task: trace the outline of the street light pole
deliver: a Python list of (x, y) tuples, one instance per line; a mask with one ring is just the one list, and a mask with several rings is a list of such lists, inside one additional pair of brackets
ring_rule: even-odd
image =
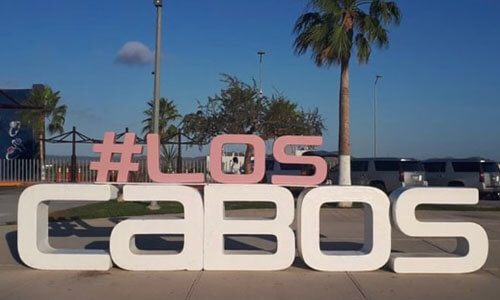
[(377, 99), (377, 84), (379, 80), (383, 78), (384, 77), (380, 75), (376, 75), (376, 78), (374, 86), (374, 157), (377, 157)]
[[(160, 77), (161, 73), (160, 62), (161, 48), (162, 10), (163, 0), (153, 0), (154, 4), (157, 9), (156, 34), (155, 64), (154, 75), (154, 88), (153, 111), (153, 117), (152, 121), (153, 125), (153, 131), (155, 134), (159, 134), (159, 122), (160, 100)], [(152, 201), (148, 207), (151, 210), (159, 210), (160, 206), (158, 205), (157, 201)]]
[(267, 53), (263, 51), (259, 51), (257, 54), (259, 55), (259, 89), (260, 97), (264, 96), (263, 95), (262, 82), (262, 70), (263, 56)]
[(162, 0), (154, 0), (154, 4), (157, 9), (156, 36), (155, 64), (154, 77), (154, 107), (153, 126), (155, 134), (159, 134), (159, 110), (160, 88), (160, 79), (161, 71), (160, 65), (161, 43), (161, 33), (162, 25), (161, 27), (162, 19)]

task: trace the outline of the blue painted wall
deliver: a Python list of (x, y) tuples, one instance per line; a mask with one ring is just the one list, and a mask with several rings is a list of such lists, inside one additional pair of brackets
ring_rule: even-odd
[[(34, 137), (32, 128), (26, 124), (22, 124), (20, 118), (20, 110), (14, 109), (0, 109), (0, 159), (6, 159), (10, 160), (21, 159), (29, 159), (38, 158), (38, 144)], [(22, 104), (26, 101), (32, 89), (7, 90), (3, 88), (3, 91), (18, 102)], [(14, 104), (3, 95), (0, 93), (0, 103), (5, 104)]]

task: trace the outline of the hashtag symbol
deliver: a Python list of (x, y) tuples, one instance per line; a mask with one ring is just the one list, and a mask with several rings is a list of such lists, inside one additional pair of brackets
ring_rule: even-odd
[[(139, 163), (133, 163), (132, 160), (134, 154), (142, 154), (143, 148), (142, 146), (136, 144), (136, 137), (135, 133), (126, 133), (124, 139), (123, 144), (116, 144), (116, 134), (113, 132), (107, 132), (104, 136), (103, 144), (94, 144), (93, 149), (94, 152), (100, 153), (100, 161), (96, 162), (91, 162), (90, 169), (97, 171), (97, 175), (96, 182), (107, 182), (108, 175), (110, 171), (117, 171), (118, 175), (117, 178), (117, 182), (128, 182), (128, 177), (130, 172), (135, 172), (139, 170)], [(120, 162), (113, 162), (112, 159), (113, 154), (120, 154), (121, 156)]]

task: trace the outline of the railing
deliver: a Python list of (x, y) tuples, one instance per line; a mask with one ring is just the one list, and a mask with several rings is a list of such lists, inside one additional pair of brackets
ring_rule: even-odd
[[(48, 159), (45, 164), (45, 179), (42, 181), (42, 169), (39, 160), (10, 160), (0, 159), (0, 182), (9, 182), (32, 183), (40, 182), (55, 183), (71, 182), (71, 174), (72, 166), (70, 159)], [(96, 178), (96, 171), (90, 170), (90, 164), (92, 160), (78, 160), (76, 166), (76, 182), (85, 183), (95, 182)], [(185, 158), (182, 162), (182, 173), (202, 173), (207, 174), (208, 170), (206, 158)], [(139, 167), (139, 171), (131, 173), (130, 177), (130, 181), (137, 182), (151, 182), (147, 170), (147, 163), (145, 159), (138, 159)], [(162, 163), (161, 168), (162, 172), (169, 173), (174, 173), (177, 169), (177, 161), (170, 163)], [(108, 174), (110, 182), (116, 181), (117, 174), (113, 170)], [(224, 166), (224, 170), (229, 170), (230, 166)]]
[[(53, 183), (58, 183), (71, 182), (71, 173), (72, 167), (70, 159), (48, 159), (45, 164), (45, 180), (42, 179), (42, 172), (39, 160), (10, 160), (0, 159), (0, 182), (9, 182), (32, 183), (40, 182)], [(199, 158), (183, 158), (182, 163), (182, 173), (201, 173), (205, 174), (205, 182), (212, 182), (209, 173), (209, 160), (203, 156)], [(76, 166), (76, 182), (85, 183), (95, 182), (96, 178), (96, 171), (90, 170), (90, 164), (92, 160), (78, 160)], [(135, 160), (139, 165), (139, 171), (130, 173), (129, 180), (132, 182), (151, 182), (147, 170), (147, 163), (145, 158)], [(177, 169), (177, 161), (175, 160), (170, 163), (162, 162), (161, 167), (162, 172), (167, 173), (175, 173)], [(224, 156), (222, 167), (223, 172), (227, 173), (231, 173), (232, 165), (232, 156)], [(116, 172), (112, 171), (108, 173), (108, 181), (112, 182), (116, 181), (117, 176)], [(243, 157), (239, 158), (239, 167), (241, 167), (243, 162)]]
[(41, 179), (40, 164), (38, 160), (26, 160), (20, 159), (12, 160), (0, 159), (0, 182), (39, 182)]
[[(62, 159), (63, 160), (48, 160), (45, 164), (45, 178), (44, 182), (50, 183), (65, 182), (71, 182), (71, 172), (72, 168), (71, 161)], [(90, 169), (90, 160), (86, 160), (84, 161), (78, 161), (76, 165), (76, 182), (80, 182), (84, 183), (89, 182), (94, 182), (96, 177), (96, 172), (91, 170)]]

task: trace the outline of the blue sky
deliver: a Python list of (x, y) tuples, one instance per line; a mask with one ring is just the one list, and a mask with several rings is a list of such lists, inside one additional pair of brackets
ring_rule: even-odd
[[(369, 156), (373, 152), (373, 84), (376, 73), (384, 76), (379, 86), (379, 154), (386, 156), (410, 156), (420, 158), (443, 156), (484, 156), (500, 160), (500, 58), (500, 24), (497, 19), (500, 3), (495, 0), (468, 1), (464, 0), (400, 0), (399, 5), (403, 12), (403, 21), (400, 27), (390, 29), (390, 49), (373, 51), (369, 65), (358, 66), (353, 62), (351, 70), (351, 135), (353, 156)], [(133, 66), (116, 63), (116, 56), (125, 43), (136, 40), (154, 49), (155, 9), (150, 0), (88, 0), (84, 1), (36, 0), (15, 1), (0, 0), (0, 88), (25, 88), (34, 83), (46, 83), (62, 93), (64, 103), (68, 105), (67, 128), (74, 125), (89, 136), (101, 138), (105, 130), (121, 131), (127, 126), (138, 133), (146, 101), (151, 99), (153, 86), (152, 65)], [(307, 109), (317, 107), (325, 118), (328, 129), (324, 136), (326, 150), (337, 150), (339, 67), (318, 69), (307, 55), (298, 58), (292, 51), (293, 36), (291, 31), (296, 18), (304, 11), (307, 0), (230, 0), (192, 1), (166, 0), (164, 8), (162, 95), (175, 101), (183, 114), (196, 110), (197, 101), (204, 101), (222, 88), (219, 73), (229, 73), (247, 81), (258, 77), (258, 49), (268, 52), (264, 62), (264, 89), (267, 93), (278, 90)], [(55, 154), (69, 153), (69, 147), (58, 145), (48, 147), (49, 152)], [(90, 154), (90, 147), (81, 147), (80, 154)]]

